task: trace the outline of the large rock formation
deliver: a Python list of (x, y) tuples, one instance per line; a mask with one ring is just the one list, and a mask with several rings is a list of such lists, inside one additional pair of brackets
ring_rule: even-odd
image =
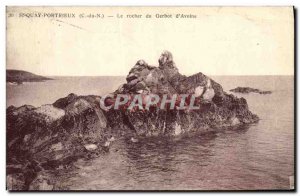
[[(193, 94), (200, 98), (200, 110), (186, 110), (182, 111), (174, 110), (162, 110), (158, 107), (151, 110), (139, 111), (119, 111), (109, 110), (106, 114), (109, 124), (113, 128), (118, 127), (124, 123), (138, 135), (159, 135), (164, 134), (175, 135), (180, 132), (202, 131), (206, 129), (248, 123), (252, 123), (257, 121), (258, 117), (250, 112), (245, 98), (238, 98), (223, 91), (221, 85), (203, 74), (199, 73), (188, 77), (180, 74), (173, 60), (172, 54), (165, 50), (159, 59), (159, 67), (150, 66), (145, 61), (141, 60), (137, 61), (136, 65), (131, 69), (126, 79), (128, 83), (122, 84), (115, 94), (134, 94), (138, 93), (145, 94), (154, 93), (159, 95), (168, 94)], [(125, 119), (120, 119), (115, 123), (116, 114)]]
[(120, 86), (112, 95), (121, 94), (141, 94), (146, 95), (152, 93), (160, 95), (166, 94), (170, 95), (177, 94), (193, 94), (199, 98), (200, 110), (168, 110), (153, 106), (148, 110), (117, 110), (113, 109), (103, 110), (100, 106), (100, 96), (79, 96), (72, 94), (58, 100), (54, 103), (36, 108), (28, 105), (17, 108), (13, 106), (7, 107), (7, 186), (9, 190), (23, 190), (32, 189), (47, 190), (57, 189), (53, 177), (49, 176), (49, 171), (67, 167), (79, 158), (92, 158), (108, 151), (112, 138), (124, 137), (133, 138), (164, 135), (174, 136), (190, 132), (203, 132), (217, 128), (257, 122), (259, 118), (249, 111), (246, 100), (224, 92), (220, 84), (201, 73), (196, 74), (188, 77), (180, 74), (175, 64), (171, 52), (164, 51), (159, 59), (159, 67), (149, 65), (143, 60), (139, 60), (130, 71), (126, 79), (126, 83)]

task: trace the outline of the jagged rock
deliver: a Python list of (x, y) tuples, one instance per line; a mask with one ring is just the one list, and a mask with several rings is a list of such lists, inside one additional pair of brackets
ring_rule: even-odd
[[(148, 64), (144, 61), (141, 63), (137, 62), (133, 69), (129, 72), (129, 76), (133, 73), (138, 76), (145, 70), (147, 70), (148, 75), (144, 75), (123, 85), (123, 89), (117, 93), (135, 93), (139, 90), (147, 88), (149, 93), (162, 94), (194, 94), (201, 99), (200, 110), (192, 111), (164, 111), (157, 109), (146, 111), (136, 111), (132, 112), (128, 111), (122, 112), (118, 115), (123, 117), (118, 117), (126, 126), (133, 130), (134, 134), (141, 135), (158, 135), (165, 134), (174, 135), (178, 134), (178, 127), (180, 127), (181, 133), (203, 129), (257, 122), (259, 118), (249, 111), (245, 98), (238, 98), (223, 91), (222, 86), (202, 73), (195, 74), (189, 77), (180, 74), (174, 62), (172, 54), (165, 50), (159, 58), (159, 67), (154, 67), (148, 68)], [(106, 115), (112, 130), (120, 125), (115, 126), (114, 120), (116, 111), (107, 111)], [(145, 81), (141, 86), (139, 81)]]
[(162, 52), (161, 56), (160, 56), (158, 61), (159, 63), (159, 68), (163, 69), (168, 68), (177, 69), (174, 62), (173, 61), (173, 55), (168, 51), (166, 50)]
[(88, 96), (79, 96), (72, 94), (58, 100), (52, 104), (42, 106), (37, 108), (27, 105), (20, 107), (11, 106), (7, 108), (7, 179), (7, 186), (14, 190), (25, 190), (29, 189), (36, 190), (51, 190), (56, 183), (49, 180), (50, 176), (44, 174), (40, 171), (57, 169), (74, 162), (78, 159), (84, 157), (89, 158), (108, 151), (111, 142), (109, 138), (122, 137), (134, 138), (137, 142), (140, 136), (158, 136), (163, 135), (174, 136), (190, 132), (200, 132), (222, 127), (253, 123), (259, 120), (257, 116), (249, 111), (246, 100), (224, 92), (221, 85), (202, 73), (198, 73), (191, 76), (187, 76), (180, 74), (174, 62), (171, 52), (164, 51), (159, 59), (159, 67), (149, 65), (143, 60), (139, 60), (130, 71), (127, 77), (126, 83), (122, 85), (112, 94), (112, 99), (103, 101), (113, 104), (115, 94), (127, 94), (131, 95), (140, 93), (146, 96), (153, 94), (163, 95), (196, 94), (199, 110), (170, 110), (166, 108), (162, 109), (157, 106), (153, 106), (148, 110), (106, 109), (101, 109), (100, 104), (101, 97), (92, 95)]
[(59, 99), (54, 103), (53, 102), (53, 106), (61, 109), (67, 108), (65, 107), (68, 105), (75, 100), (78, 96), (72, 93), (67, 96), (67, 97)]

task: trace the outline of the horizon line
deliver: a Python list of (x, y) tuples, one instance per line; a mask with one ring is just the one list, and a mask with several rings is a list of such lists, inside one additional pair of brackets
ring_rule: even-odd
[[(121, 75), (45, 75), (37, 73), (31, 71), (16, 69), (10, 69), (6, 68), (6, 71), (11, 70), (22, 71), (31, 73), (37, 75), (47, 77), (125, 77), (129, 74)], [(233, 75), (227, 74), (223, 74), (225, 75), (219, 74), (206, 74), (203, 72), (199, 71), (195, 73), (190, 73), (182, 74), (180, 75), (191, 76), (195, 74), (200, 73), (201, 73), (208, 76), (295, 76), (295, 73), (289, 74), (260, 74), (256, 75), (252, 74), (247, 75), (245, 74), (231, 74)]]

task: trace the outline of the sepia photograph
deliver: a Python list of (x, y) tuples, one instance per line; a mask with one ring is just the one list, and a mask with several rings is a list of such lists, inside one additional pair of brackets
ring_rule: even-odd
[(295, 45), (295, 10), (293, 6), (232, 7), (228, 6), (193, 7), (175, 6), (138, 7), (86, 6), (6, 6), (6, 191), (25, 191), (295, 191), (295, 138)]

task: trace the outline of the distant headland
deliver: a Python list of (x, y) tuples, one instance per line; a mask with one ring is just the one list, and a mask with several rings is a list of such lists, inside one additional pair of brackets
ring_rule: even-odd
[(14, 84), (22, 84), (24, 82), (42, 82), (46, 80), (51, 80), (53, 79), (42, 76), (31, 73), (26, 71), (18, 70), (7, 69), (6, 72), (6, 82)]

